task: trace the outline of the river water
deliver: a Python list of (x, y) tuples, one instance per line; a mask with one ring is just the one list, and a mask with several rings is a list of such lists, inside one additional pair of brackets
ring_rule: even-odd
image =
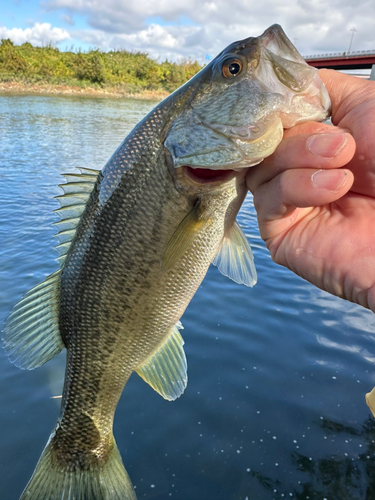
[[(184, 395), (175, 402), (166, 402), (134, 373), (124, 391), (115, 416), (115, 436), (126, 468), (136, 489), (138, 500), (267, 500), (288, 498), (302, 500), (362, 500), (375, 498), (375, 425), (363, 397), (375, 384), (375, 321), (372, 313), (324, 293), (272, 262), (259, 236), (252, 200), (248, 195), (238, 219), (253, 247), (259, 283), (252, 289), (232, 283), (212, 266), (182, 319), (188, 365), (189, 383)], [(53, 212), (59, 205), (53, 197), (62, 193), (57, 185), (64, 181), (60, 174), (73, 171), (77, 167), (101, 168), (133, 126), (155, 103), (147, 101), (57, 97), (2, 95), (0, 99), (0, 324), (23, 294), (57, 268), (53, 222), (59, 220)], [(52, 397), (61, 394), (64, 365), (63, 353), (35, 371), (22, 371), (12, 365), (1, 350), (0, 355), (0, 500), (17, 500), (32, 472), (58, 415), (60, 401)]]

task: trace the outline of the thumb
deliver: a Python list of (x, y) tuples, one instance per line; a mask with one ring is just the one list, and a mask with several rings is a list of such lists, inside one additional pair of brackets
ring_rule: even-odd
[(375, 96), (375, 87), (374, 82), (368, 81), (352, 76), (344, 74), (334, 70), (322, 69), (318, 73), (328, 92), (332, 103), (332, 122), (335, 124), (339, 124), (343, 117), (349, 113), (354, 107), (370, 98)]

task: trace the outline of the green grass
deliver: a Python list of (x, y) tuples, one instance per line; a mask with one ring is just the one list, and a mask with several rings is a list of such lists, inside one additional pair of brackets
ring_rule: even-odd
[(0, 82), (18, 82), (26, 84), (45, 83), (53, 85), (61, 85), (104, 88), (120, 88), (129, 92), (141, 92), (146, 90), (171, 92), (180, 86), (197, 73), (202, 68), (196, 61), (184, 60), (178, 63), (174, 63), (167, 61), (159, 63), (149, 57), (147, 53), (137, 52), (130, 52), (123, 50), (104, 52), (97, 50), (91, 50), (87, 52), (63, 52), (53, 46), (35, 47), (28, 42), (16, 47), (10, 39), (2, 39), (0, 46)]

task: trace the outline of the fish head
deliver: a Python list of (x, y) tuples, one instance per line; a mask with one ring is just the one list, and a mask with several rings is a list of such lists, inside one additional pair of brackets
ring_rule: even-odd
[[(327, 92), (317, 73), (317, 69), (308, 65), (287, 37), (279, 25), (273, 25), (258, 37), (252, 37), (231, 44), (176, 93), (176, 100), (188, 94), (182, 110), (172, 121), (164, 143), (169, 153), (169, 164), (173, 170), (188, 166), (198, 178), (204, 170), (223, 171), (216, 175), (223, 180), (224, 171), (238, 172), (260, 163), (264, 158), (272, 154), (282, 139), (283, 130), (301, 122), (309, 120), (322, 121), (330, 115), (330, 100)], [(214, 173), (205, 173), (203, 182), (211, 182), (215, 177)]]

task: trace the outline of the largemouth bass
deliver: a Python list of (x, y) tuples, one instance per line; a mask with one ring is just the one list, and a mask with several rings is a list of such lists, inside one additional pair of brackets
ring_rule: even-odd
[(187, 383), (187, 368), (179, 320), (213, 261), (226, 276), (251, 287), (257, 280), (250, 246), (235, 219), (246, 194), (245, 179), (247, 168), (260, 162), (274, 151), (282, 138), (283, 130), (305, 120), (323, 120), (329, 113), (329, 98), (315, 70), (306, 64), (279, 26), (274, 25), (257, 38), (250, 38), (231, 44), (197, 75), (156, 107), (134, 128), (101, 171), (82, 168), (81, 173), (67, 175), (60, 201), (58, 229), (60, 269), (34, 288), (15, 306), (7, 320), (3, 336), (4, 347), (11, 360), (22, 369), (39, 367), (66, 347), (67, 353), (65, 380), (59, 417), (33, 475), (21, 496), (21, 500), (135, 500), (135, 494), (115, 443), (112, 431), (115, 409), (126, 382), (134, 371), (166, 399), (173, 400), (182, 395)]

